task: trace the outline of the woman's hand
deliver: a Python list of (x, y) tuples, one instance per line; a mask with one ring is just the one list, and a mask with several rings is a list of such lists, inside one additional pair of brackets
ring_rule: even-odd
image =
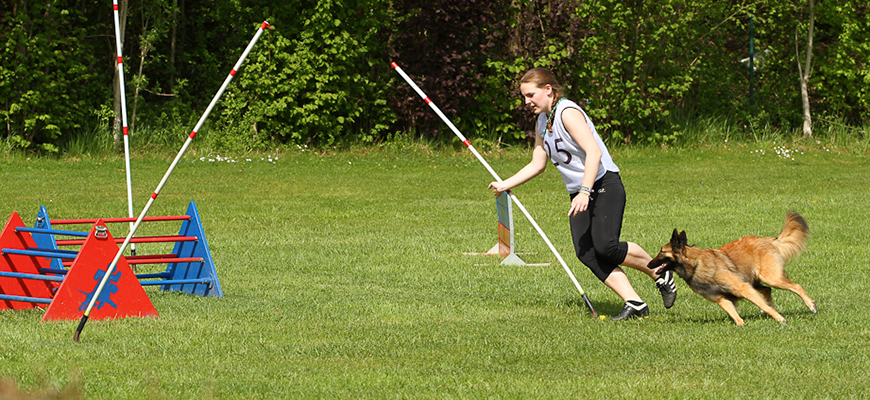
[(569, 217), (573, 217), (584, 212), (588, 209), (588, 205), (590, 198), (585, 192), (581, 192), (575, 196), (571, 203), (571, 207), (568, 213)]
[(548, 163), (548, 156), (543, 146), (543, 140), (537, 133), (535, 136), (535, 145), (532, 156), (532, 160), (528, 164), (515, 174), (506, 180), (491, 182), (487, 187), (493, 190), (493, 195), (497, 197), (506, 192), (530, 180), (544, 171)]
[(493, 189), (493, 194), (495, 197), (499, 197), (502, 193), (507, 191), (511, 188), (503, 182), (505, 181), (500, 182), (496, 182), (494, 181), (489, 184), (488, 188)]

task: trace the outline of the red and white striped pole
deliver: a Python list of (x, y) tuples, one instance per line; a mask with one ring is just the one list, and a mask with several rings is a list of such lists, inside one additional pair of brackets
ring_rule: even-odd
[[(502, 180), (473, 146), (431, 100), (413, 81), (394, 61), (391, 65), (431, 108), (475, 156), (497, 181), (501, 182)], [(540, 227), (525, 208), (511, 191), (506, 191), (518, 208), (519, 208), (546, 243), (568, 275), (583, 299), (593, 317), (598, 318), (598, 315), (591, 302), (574, 275), (561, 256)]]
[(194, 128), (161, 180), (146, 204), (117, 253), (108, 267), (106, 272), (96, 289), (85, 312), (82, 317), (74, 335), (74, 341), (78, 342), (84, 326), (95, 304), (124, 251), (129, 244), (133, 236), (174, 169), (182, 157), (212, 110), (230, 82), (240, 69), (242, 64), (262, 34), (271, 25), (266, 21), (264, 21), (223, 83)]
[[(121, 106), (122, 125), (124, 146), (126, 179), (128, 206), (128, 216), (133, 219), (134, 213), (132, 194), (130, 154), (126, 102), (124, 72), (120, 29), (118, 0), (113, 0), (113, 9), (117, 63), (119, 90), (119, 94)], [(135, 244), (130, 244), (131, 254), (135, 256)], [(133, 229), (133, 224), (131, 221), (129, 229)]]

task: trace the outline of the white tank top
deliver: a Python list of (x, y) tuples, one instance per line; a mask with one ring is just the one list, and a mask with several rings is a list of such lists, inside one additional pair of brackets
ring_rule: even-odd
[(595, 180), (599, 179), (608, 171), (619, 172), (619, 168), (614, 163), (606, 147), (587, 114), (575, 102), (563, 98), (557, 103), (551, 133), (547, 129), (547, 113), (539, 114), (537, 122), (537, 132), (543, 138), (544, 148), (553, 163), (561, 175), (566, 186), (568, 193), (574, 193), (579, 191), (584, 177), (586, 154), (566, 130), (561, 117), (562, 112), (567, 108), (575, 108), (583, 114), (596, 142), (601, 150), (602, 154)]

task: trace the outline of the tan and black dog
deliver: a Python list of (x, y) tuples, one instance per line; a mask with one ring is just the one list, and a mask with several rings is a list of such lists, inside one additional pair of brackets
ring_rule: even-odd
[(688, 245), (685, 231), (674, 230), (670, 242), (662, 247), (661, 251), (647, 266), (658, 274), (671, 269), (684, 280), (692, 290), (722, 307), (738, 326), (744, 326), (744, 321), (737, 313), (735, 302), (741, 298), (751, 301), (778, 322), (785, 323), (786, 319), (772, 307), (771, 287), (793, 291), (800, 296), (813, 313), (817, 313), (815, 302), (807, 295), (800, 285), (788, 279), (784, 271), (784, 265), (794, 259), (804, 250), (809, 231), (806, 221), (797, 212), (787, 212), (783, 230), (776, 238), (747, 236), (727, 244), (717, 249), (703, 249)]

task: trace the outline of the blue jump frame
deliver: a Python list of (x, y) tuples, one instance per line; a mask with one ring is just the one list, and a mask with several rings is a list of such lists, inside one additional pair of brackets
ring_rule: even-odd
[[(160, 286), (160, 291), (170, 291), (202, 296), (223, 297), (223, 293), (195, 203), (191, 200), (186, 215), (190, 217), (182, 221), (178, 236), (195, 237), (197, 240), (183, 241), (176, 241), (172, 253), (172, 257), (166, 260), (183, 260), (168, 263), (165, 272), (135, 275), (142, 286)], [(53, 278), (48, 280), (63, 281), (62, 277), (68, 270), (62, 265), (62, 259), (75, 259), (77, 252), (59, 249), (55, 235), (87, 237), (88, 233), (84, 232), (56, 230), (52, 229), (51, 222), (46, 209), (43, 205), (39, 210), (34, 228), (18, 228), (19, 231), (30, 232), (38, 248), (26, 250), (13, 250), (20, 254), (43, 257), (50, 260), (50, 268), (39, 271), (48, 274), (55, 274)], [(27, 276), (31, 279), (44, 279), (31, 276)], [(52, 277), (52, 275), (38, 275), (44, 277)], [(156, 278), (160, 280), (145, 280)]]

